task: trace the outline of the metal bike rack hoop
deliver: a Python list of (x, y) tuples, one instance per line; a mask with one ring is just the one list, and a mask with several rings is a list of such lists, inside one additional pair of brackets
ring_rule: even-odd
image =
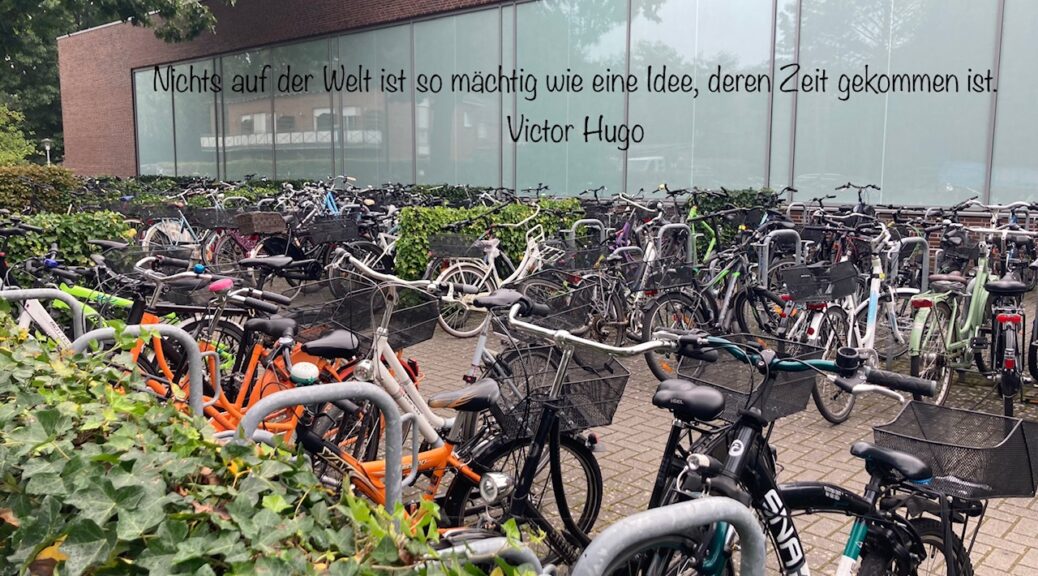
[(599, 243), (605, 243), (607, 231), (606, 225), (601, 220), (595, 219), (579, 219), (569, 229), (561, 230), (571, 248), (575, 248), (575, 244), (576, 232), (579, 227), (584, 226), (592, 228), (597, 228), (599, 231)]
[(657, 234), (657, 246), (662, 246), (663, 239), (665, 234), (676, 231), (684, 231), (687, 235), (687, 240), (686, 263), (694, 263), (694, 238), (691, 228), (688, 224), (680, 223), (672, 223), (661, 226)]
[(664, 536), (685, 534), (694, 528), (719, 522), (726, 522), (734, 526), (739, 536), (741, 549), (740, 574), (744, 576), (757, 576), (765, 574), (765, 540), (761, 527), (753, 513), (744, 505), (727, 497), (706, 497), (640, 512), (626, 518), (610, 526), (598, 535), (584, 551), (573, 570), (572, 576), (596, 576), (603, 573), (621, 552)]
[[(202, 354), (197, 343), (193, 337), (181, 328), (166, 324), (148, 324), (146, 325), (128, 325), (123, 328), (123, 333), (139, 336), (144, 332), (153, 332), (165, 337), (169, 337), (178, 341), (184, 349), (187, 356), (189, 384), (188, 403), (192, 414), (203, 415), (203, 381), (205, 370), (205, 365)], [(85, 351), (91, 342), (115, 341), (116, 332), (114, 328), (109, 327), (92, 330), (75, 339), (70, 350), (77, 354)]]
[(772, 289), (768, 282), (770, 265), (770, 249), (772, 244), (776, 238), (784, 237), (788, 237), (794, 242), (795, 250), (795, 261), (797, 265), (803, 264), (802, 243), (800, 234), (797, 230), (789, 229), (783, 229), (781, 230), (774, 230), (768, 233), (759, 245), (758, 258), (758, 266), (760, 278), (766, 289)]
[[(922, 250), (922, 271), (920, 286), (920, 292), (925, 292), (928, 288), (928, 279), (930, 268), (929, 263), (930, 259), (929, 244), (926, 237), (919, 236), (900, 239), (901, 246), (912, 245), (920, 245)], [(891, 277), (896, 276), (899, 270), (900, 262), (900, 249), (893, 256), (894, 263), (891, 273)]]
[(345, 399), (370, 401), (380, 410), (385, 420), (386, 445), (385, 450), (385, 508), (392, 511), (401, 500), (402, 487), (402, 419), (396, 404), (386, 391), (373, 384), (365, 382), (339, 382), (337, 383), (319, 384), (275, 392), (265, 397), (249, 408), (239, 424), (236, 441), (245, 442), (251, 439), (264, 419), (270, 414), (278, 410), (300, 405), (328, 402)]
[(0, 299), (12, 301), (19, 301), (35, 299), (46, 300), (59, 300), (68, 306), (72, 312), (73, 317), (72, 324), (74, 338), (79, 338), (85, 331), (85, 324), (84, 307), (75, 297), (60, 290), (49, 288), (35, 288), (33, 289), (17, 289), (0, 291)]

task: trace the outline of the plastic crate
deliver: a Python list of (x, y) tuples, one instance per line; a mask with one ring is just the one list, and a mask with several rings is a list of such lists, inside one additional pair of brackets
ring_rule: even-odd
[(259, 234), (264, 235), (285, 233), (287, 229), (284, 217), (280, 212), (249, 212), (240, 214), (235, 217), (235, 222), (241, 233), (245, 235), (250, 235)]
[(928, 487), (945, 494), (967, 499), (982, 499), (1008, 497), (1034, 497), (1038, 484), (1038, 423), (1007, 417), (913, 401), (904, 406), (896, 418), (889, 423), (874, 428), (874, 438), (878, 445), (914, 455), (930, 465), (934, 476)]
[(785, 286), (785, 290), (798, 302), (830, 302), (853, 294), (857, 289), (857, 280), (859, 273), (853, 262), (846, 261), (834, 264), (824, 262), (809, 265), (793, 266), (780, 271), (780, 279)]
[[(549, 399), (551, 390), (561, 363), (562, 352), (556, 347), (518, 343), (500, 352), (496, 362), (485, 375), (498, 381), (501, 391), (495, 414), (504, 436), (508, 438), (530, 438), (536, 430), (545, 404)], [(611, 424), (630, 375), (626, 368), (610, 356), (585, 349), (577, 349), (574, 353), (563, 374), (561, 393), (556, 401), (561, 431), (578, 431)]]
[[(816, 381), (816, 372), (809, 370), (797, 372), (772, 372), (768, 381), (752, 366), (736, 358), (725, 350), (718, 350), (718, 359), (714, 362), (683, 362), (678, 371), (678, 377), (718, 389), (725, 397), (725, 409), (720, 418), (729, 422), (736, 422), (740, 410), (751, 407), (757, 407), (765, 419), (769, 422), (801, 412), (806, 408)], [(724, 337), (747, 350), (766, 348), (775, 351), (780, 359), (792, 359), (805, 360), (822, 358), (823, 349), (808, 345), (769, 337), (744, 334), (735, 334)]]

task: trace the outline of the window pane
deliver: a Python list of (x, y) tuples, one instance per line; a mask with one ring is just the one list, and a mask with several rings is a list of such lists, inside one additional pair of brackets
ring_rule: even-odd
[(452, 86), (452, 74), (496, 73), (500, 62), (500, 10), (493, 9), (415, 23), (414, 28), (415, 74), (440, 75), (444, 86), (440, 93), (416, 93), (416, 151), (418, 183), (434, 183), (445, 182), (475, 185), (500, 185), (500, 119), (501, 99), (498, 94), (476, 94)]
[[(902, 203), (921, 205), (952, 204), (974, 195), (981, 195), (984, 187), (991, 102), (990, 94), (966, 93), (966, 86), (958, 94), (902, 94), (889, 96), (885, 161), (882, 186), (886, 197)], [(994, 57), (997, 14), (997, 3), (971, 0), (927, 0), (909, 3), (895, 1), (893, 10), (891, 68), (895, 72), (936, 72), (964, 74), (968, 68), (985, 71), (991, 67)]]
[[(273, 49), (274, 77), (279, 80), (274, 93), (275, 118), (275, 150), (277, 174), (279, 179), (326, 179), (332, 176), (332, 148), (331, 95), (325, 89), (323, 69), (328, 63), (328, 40), (321, 40), (279, 47)], [(280, 81), (282, 74), (286, 75), (285, 82)]]
[(174, 160), (173, 123), (172, 97), (170, 92), (155, 90), (153, 68), (136, 72), (134, 80), (136, 121), (136, 134), (138, 150), (138, 171), (140, 175), (174, 175)]
[[(175, 134), (177, 169), (177, 176), (202, 176), (215, 178), (217, 174), (216, 119), (216, 93), (208, 91), (203, 92), (179, 92), (174, 95)], [(186, 71), (189, 67), (194, 69), (194, 75), (214, 74), (214, 60), (204, 60), (180, 64), (175, 67)]]
[[(609, 70), (622, 73), (625, 69), (628, 4), (626, 0), (603, 0), (593, 3), (577, 0), (545, 0), (517, 5), (517, 66), (539, 78), (538, 96), (532, 103), (521, 96), (517, 101), (517, 117), (512, 117), (513, 131), (524, 116), (531, 123), (573, 124), (573, 129), (569, 142), (549, 143), (517, 142), (517, 186), (524, 189), (542, 182), (550, 186), (554, 193), (575, 194), (586, 188), (605, 185), (612, 191), (621, 191), (624, 155), (618, 148), (621, 144), (602, 141), (595, 137), (584, 143), (585, 117), (589, 119), (592, 131), (597, 128), (600, 115), (604, 124), (614, 127), (624, 123), (624, 95), (620, 93), (593, 93), (590, 87), (594, 74)], [(583, 93), (547, 93), (543, 75), (564, 72), (567, 68), (582, 75), (587, 83)]]
[[(388, 182), (413, 183), (412, 108), (410, 84), (413, 80), (411, 72), (411, 43), (410, 24), (338, 37), (338, 63), (348, 73), (356, 74), (361, 65), (372, 72), (372, 84), (368, 92), (341, 93), (336, 99), (337, 105), (334, 113), (338, 116), (341, 130), (340, 142), (346, 174), (355, 177), (359, 185), (377, 185)], [(397, 75), (402, 69), (407, 79), (406, 89), (399, 92), (381, 92), (378, 80), (381, 69)]]
[(1038, 3), (1031, 0), (1006, 0), (998, 88), (998, 101), (992, 181), (992, 201), (999, 203), (1038, 199), (1038, 132), (1035, 128), (1038, 124), (1038, 78), (1034, 71), (1034, 56), (1038, 34)]
[[(516, 105), (516, 96), (512, 94), (505, 94), (501, 96), (502, 105), (499, 128), (502, 154), (501, 163), (502, 181), (501, 185), (510, 188), (515, 188), (515, 144), (509, 136), (507, 128), (507, 118), (515, 113)], [(502, 6), (501, 31), (501, 62), (503, 70), (512, 70), (515, 66), (515, 5)]]
[[(222, 57), (224, 91), (223, 96), (223, 136), (227, 179), (240, 179), (249, 174), (259, 177), (274, 177), (273, 149), (274, 121), (272, 115), (271, 86), (271, 74), (268, 68), (266, 86), (261, 90), (255, 79), (262, 74), (265, 66), (270, 65), (270, 50), (256, 50)], [(232, 88), (236, 76), (249, 82), (241, 92), (234, 92)]]
[(776, 191), (793, 184), (792, 174), (790, 173), (791, 145), (793, 126), (794, 94), (778, 90), (778, 85), (788, 73), (789, 69), (783, 71), (782, 68), (796, 61), (796, 26), (798, 21), (797, 0), (779, 0), (777, 5), (775, 59), (775, 78), (779, 83), (773, 83), (773, 92), (770, 187)]
[[(809, 198), (832, 193), (834, 188), (849, 181), (859, 184), (881, 184), (883, 159), (885, 97), (864, 94), (845, 102), (838, 100), (835, 92), (818, 93), (802, 92), (798, 95), (796, 137), (795, 182), (800, 198)], [(829, 0), (803, 0), (801, 6), (800, 58), (801, 78), (819, 68), (827, 69), (832, 85), (842, 73), (855, 74), (867, 64), (874, 70), (886, 73), (889, 52), (890, 0), (864, 0), (853, 2), (841, 2)], [(843, 194), (840, 199), (846, 201), (853, 199), (853, 195)]]

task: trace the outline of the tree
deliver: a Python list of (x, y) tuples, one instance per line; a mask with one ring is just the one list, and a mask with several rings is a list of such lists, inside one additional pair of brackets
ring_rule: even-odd
[(34, 150), (34, 145), (26, 139), (19, 125), (24, 121), (24, 117), (21, 113), (10, 110), (7, 106), (0, 105), (0, 166), (22, 163)]
[(196, 0), (94, 0), (87, 2), (75, 0), (6, 0), (0, 4), (0, 104), (23, 114), (25, 137), (32, 138), (52, 137), (56, 142), (55, 154), (60, 155), (62, 146), (60, 97), (59, 90), (56, 38), (83, 29), (114, 21), (123, 21), (153, 28), (157, 37), (169, 42), (188, 40), (215, 26), (215, 18), (208, 7)]

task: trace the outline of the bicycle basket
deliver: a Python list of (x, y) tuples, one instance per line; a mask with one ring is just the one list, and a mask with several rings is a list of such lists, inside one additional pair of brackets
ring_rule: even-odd
[(451, 233), (431, 234), (428, 239), (429, 243), (429, 256), (432, 258), (473, 258), (482, 259), (484, 255), (483, 248), (475, 244), (475, 240), (470, 237), (461, 234)]
[(653, 260), (645, 262), (645, 271), (644, 280), (641, 286), (641, 290), (669, 290), (694, 284), (696, 272), (694, 264), (683, 257)]
[(151, 256), (162, 256), (185, 260), (192, 260), (194, 253), (194, 246), (154, 246), (148, 249), (138, 246), (131, 246), (121, 250), (107, 250), (103, 254), (106, 267), (115, 273), (135, 277), (141, 275), (134, 268), (135, 264), (143, 258)]
[(929, 487), (943, 493), (967, 499), (982, 499), (1008, 497), (1033, 497), (1038, 487), (1038, 423), (1019, 419), (913, 401), (907, 404), (892, 422), (874, 428), (874, 437), (877, 445), (909, 453), (920, 458), (931, 467), (934, 477)]
[[(796, 372), (772, 372), (770, 381), (765, 383), (764, 378), (755, 368), (734, 357), (725, 350), (718, 350), (719, 359), (714, 362), (698, 362), (684, 363), (678, 370), (679, 377), (718, 389), (725, 398), (725, 409), (720, 418), (729, 422), (735, 422), (742, 408), (757, 407), (764, 417), (769, 422), (804, 411), (814, 387), (817, 373), (812, 370)], [(809, 345), (770, 337), (745, 334), (737, 334), (724, 337), (745, 349), (754, 348), (767, 348), (777, 352), (779, 358), (801, 360), (820, 359), (823, 349)]]
[(357, 223), (353, 218), (333, 217), (318, 217), (304, 226), (313, 242), (319, 244), (349, 242), (358, 239), (358, 228)]
[[(555, 330), (564, 329), (578, 335), (595, 338), (607, 327), (608, 294), (603, 283), (596, 278), (580, 278), (546, 272), (530, 279), (519, 285), (518, 290), (535, 302), (544, 304), (550, 308), (551, 313), (545, 316), (535, 316), (528, 319), (531, 323)], [(551, 283), (538, 282), (535, 280), (546, 277), (553, 278)], [(525, 334), (519, 337), (526, 338)]]
[(827, 228), (823, 226), (805, 225), (800, 231), (801, 240), (805, 242), (810, 241), (820, 245), (824, 240), (827, 233)]
[(235, 217), (235, 222), (241, 233), (247, 236), (257, 234), (278, 234), (285, 233), (287, 229), (283, 215), (278, 212), (249, 212), (240, 214)]
[(186, 211), (185, 215), (192, 226), (201, 229), (207, 229), (211, 230), (219, 228), (237, 228), (236, 219), (238, 212), (230, 210), (211, 208), (195, 208)]
[(780, 277), (785, 286), (787, 292), (798, 302), (827, 302), (839, 299), (853, 294), (857, 288), (858, 271), (853, 262), (847, 261), (835, 264), (825, 263), (818, 263), (809, 265), (795, 266), (780, 270)]
[[(536, 430), (545, 404), (549, 399), (551, 389), (561, 362), (562, 352), (556, 347), (545, 345), (527, 345), (519, 343), (502, 351), (484, 376), (494, 378), (500, 386), (501, 394), (494, 412), (505, 438), (530, 438)], [(585, 349), (577, 349), (574, 353), (563, 375), (561, 391), (556, 404), (560, 431), (579, 431), (611, 424), (629, 378), (628, 370), (610, 356)]]

